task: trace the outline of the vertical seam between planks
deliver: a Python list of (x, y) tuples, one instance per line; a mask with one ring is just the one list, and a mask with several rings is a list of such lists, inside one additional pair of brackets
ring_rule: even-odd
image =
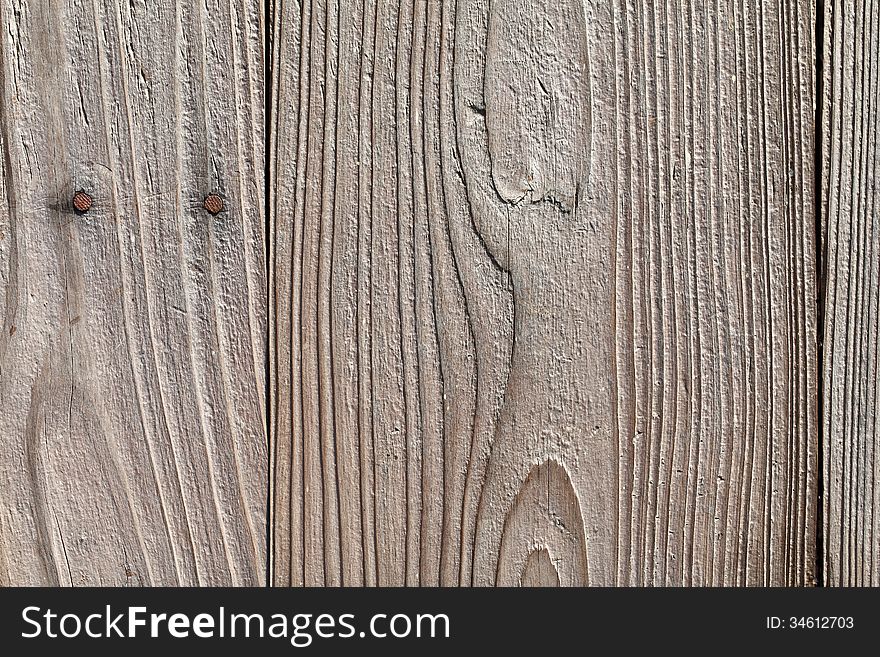
[(816, 13), (814, 37), (816, 85), (814, 91), (814, 129), (813, 146), (814, 154), (813, 203), (815, 236), (816, 316), (816, 353), (817, 363), (816, 400), (817, 416), (816, 429), (817, 449), (815, 554), (815, 584), (819, 587), (825, 586), (824, 575), (824, 493), (825, 475), (824, 450), (825, 446), (824, 423), (824, 344), (826, 279), (824, 267), (825, 258), (822, 202), (824, 111), (824, 0), (816, 0)]
[(275, 330), (275, 307), (273, 302), (275, 289), (273, 259), (275, 250), (272, 214), (270, 210), (271, 176), (271, 161), (277, 148), (270, 141), (270, 134), (274, 134), (272, 107), (274, 88), (273, 44), (274, 14), (273, 0), (263, 0), (263, 104), (264, 113), (263, 150), (263, 182), (264, 246), (267, 250), (265, 264), (268, 321), (266, 325), (266, 344), (264, 360), (264, 404), (265, 408), (267, 452), (266, 461), (267, 470), (266, 495), (265, 552), (265, 588), (273, 587), (274, 515), (273, 499), (274, 483), (273, 448), (275, 428), (273, 387), (277, 380), (272, 352), (277, 342), (277, 333), (273, 341), (272, 334)]

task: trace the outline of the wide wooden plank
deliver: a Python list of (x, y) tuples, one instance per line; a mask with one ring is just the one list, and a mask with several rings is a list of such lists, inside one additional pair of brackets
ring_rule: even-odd
[(875, 455), (880, 446), (876, 395), (880, 378), (878, 367), (878, 326), (880, 295), (880, 255), (878, 212), (874, 188), (880, 159), (877, 154), (878, 132), (878, 53), (880, 49), (880, 9), (871, 2), (825, 2), (823, 29), (821, 180), (822, 257), (824, 262), (823, 419), (823, 557), (824, 581), (829, 585), (880, 585), (880, 466)]
[(817, 476), (817, 392), (814, 181), (815, 9), (810, 0), (764, 2), (521, 0), (313, 0), (278, 4), (273, 20), (271, 149), (272, 422), (271, 579), (276, 585), (593, 584), (810, 584), (814, 582)]
[[(265, 406), (266, 303), (263, 204), (263, 4), (254, 0), (171, 2), (4, 0), (0, 4), (0, 167), (0, 585), (181, 585), (258, 584), (265, 580), (267, 457)], [(214, 218), (203, 209), (203, 198), (213, 192), (225, 197), (225, 209)], [(93, 206), (82, 216), (73, 212), (72, 197), (81, 188), (93, 198)]]

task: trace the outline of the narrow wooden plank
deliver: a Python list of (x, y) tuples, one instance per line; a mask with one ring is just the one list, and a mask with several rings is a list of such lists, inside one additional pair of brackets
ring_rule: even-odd
[(878, 312), (880, 272), (875, 184), (880, 160), (877, 155), (878, 123), (877, 107), (880, 40), (880, 9), (873, 2), (830, 2), (825, 3), (823, 30), (822, 159), (822, 189), (821, 202), (824, 268), (823, 435), (823, 487), (824, 581), (829, 585), (880, 585), (880, 484), (880, 467), (875, 456), (880, 438), (876, 409), (876, 394), (880, 377), (878, 369)]
[(814, 579), (817, 464), (814, 167), (814, 7), (811, 1), (630, 3), (577, 0), (361, 0), (350, 2), (279, 3), (274, 20), (272, 153), (273, 275), (272, 581), (278, 585), (591, 584), (811, 584)]
[[(250, 0), (196, 2), (32, 1), (2, 0), (0, 14), (0, 136), (2, 140), (0, 222), (0, 585), (208, 585), (259, 584), (265, 580), (267, 457), (265, 407), (266, 301), (263, 209), (263, 56), (262, 3)], [(203, 197), (212, 191), (225, 197), (225, 210), (213, 218), (203, 209)], [(87, 214), (74, 214), (70, 198), (81, 188), (95, 199)]]

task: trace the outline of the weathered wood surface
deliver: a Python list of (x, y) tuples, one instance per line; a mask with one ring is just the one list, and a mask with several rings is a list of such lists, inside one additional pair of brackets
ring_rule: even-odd
[[(155, 584), (258, 584), (265, 581), (267, 458), (265, 403), (266, 300), (263, 213), (263, 14), (261, 1), (158, 2), (3, 0), (0, 4), (0, 140), (0, 473), (0, 584), (96, 585)], [(94, 207), (82, 216), (72, 213), (71, 198), (79, 187), (93, 195)], [(206, 193), (224, 194), (227, 210), (213, 218), (201, 206)]]
[(273, 19), (271, 147), (271, 328), (272, 411), (270, 578), (276, 584), (564, 584), (810, 584), (814, 582), (818, 450), (814, 184), (815, 8), (811, 1), (630, 3), (577, 0), (369, 0), (342, 2), (278, 3)]
[(878, 214), (875, 191), (879, 160), (877, 155), (878, 133), (878, 48), (880, 9), (872, 2), (826, 2), (823, 27), (822, 168), (821, 206), (824, 266), (823, 425), (823, 557), (824, 581), (829, 585), (880, 585), (880, 463), (876, 457), (880, 444), (877, 410), (877, 391), (880, 384), (877, 347), (880, 294), (880, 252)]

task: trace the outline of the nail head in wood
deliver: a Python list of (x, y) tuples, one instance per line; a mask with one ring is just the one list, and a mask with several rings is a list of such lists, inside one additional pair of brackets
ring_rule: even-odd
[(73, 197), (73, 206), (78, 213), (85, 213), (92, 207), (93, 201), (92, 197), (89, 194), (82, 190), (78, 190)]
[(204, 208), (212, 215), (216, 215), (224, 209), (224, 204), (223, 200), (219, 195), (212, 193), (207, 196), (204, 201)]

